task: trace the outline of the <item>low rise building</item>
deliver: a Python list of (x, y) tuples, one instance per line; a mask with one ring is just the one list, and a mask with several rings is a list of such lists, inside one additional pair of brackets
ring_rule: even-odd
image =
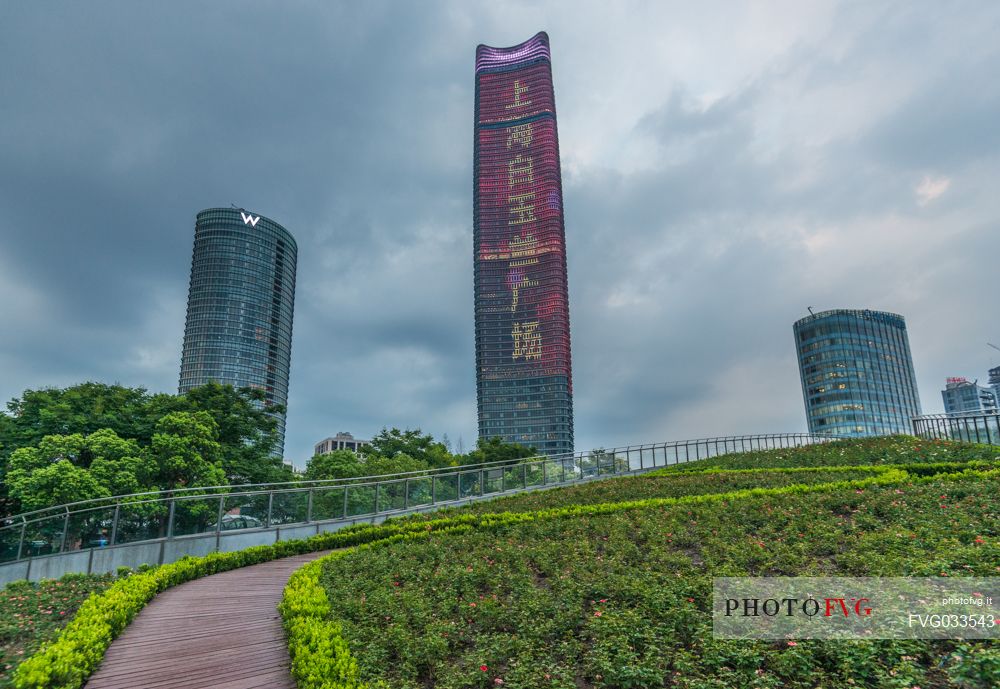
[(314, 455), (326, 454), (338, 450), (348, 450), (356, 452), (360, 450), (361, 446), (370, 444), (369, 440), (362, 440), (354, 438), (352, 434), (347, 432), (338, 432), (335, 436), (326, 438), (318, 443), (314, 446)]

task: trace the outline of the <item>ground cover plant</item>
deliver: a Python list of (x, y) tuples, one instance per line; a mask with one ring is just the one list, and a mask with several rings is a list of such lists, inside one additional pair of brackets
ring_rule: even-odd
[(738, 469), (859, 465), (909, 464), (922, 463), (984, 461), (1000, 462), (1000, 447), (996, 446), (940, 440), (926, 440), (910, 436), (888, 436), (884, 437), (845, 440), (799, 447), (731, 454), (673, 465), (664, 469), (665, 472), (713, 468)]
[(336, 624), (340, 641), (354, 656), (340, 655), (340, 664), (356, 661), (355, 677), (373, 687), (457, 689), (461, 687), (681, 687), (701, 689), (712, 687), (992, 687), (1000, 683), (1000, 653), (994, 644), (914, 641), (846, 642), (733, 642), (711, 638), (711, 577), (723, 575), (1000, 576), (1000, 478), (995, 471), (947, 478), (916, 478), (895, 483), (797, 489), (779, 488), (768, 494), (661, 500), (617, 510), (605, 505), (579, 509), (568, 518), (529, 518), (505, 525), (502, 518), (445, 538), (412, 539), (328, 560), (318, 572), (329, 608), (327, 624)]
[(0, 591), (0, 688), (12, 687), (11, 678), (18, 665), (33, 653), (44, 643), (51, 641), (73, 616), (81, 604), (93, 593), (104, 591), (114, 580), (113, 575), (67, 575), (58, 580), (47, 580), (37, 583), (22, 581), (12, 583)]

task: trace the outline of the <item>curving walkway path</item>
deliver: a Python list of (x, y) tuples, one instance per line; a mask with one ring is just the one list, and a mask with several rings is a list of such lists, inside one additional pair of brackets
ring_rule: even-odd
[(155, 597), (110, 646), (98, 670), (86, 684), (86, 689), (296, 689), (290, 674), (286, 639), (276, 607), (290, 574), (309, 561), (325, 555), (327, 551), (285, 558), (201, 578), (164, 591)]

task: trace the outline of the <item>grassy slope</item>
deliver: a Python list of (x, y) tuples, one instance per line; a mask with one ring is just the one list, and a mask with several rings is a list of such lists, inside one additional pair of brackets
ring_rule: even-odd
[[(391, 687), (455, 689), (482, 686), (583, 688), (588, 687), (914, 687), (985, 687), (1000, 681), (1000, 653), (992, 645), (910, 641), (775, 644), (713, 640), (709, 617), (712, 575), (999, 575), (1000, 479), (969, 479), (865, 490), (750, 498), (738, 501), (650, 509), (516, 525), (501, 533), (475, 532), (418, 542), (402, 542), (329, 562), (323, 576), (329, 599), (367, 679), (385, 679)], [(994, 458), (997, 449), (882, 439), (800, 450), (801, 464), (822, 465), (961, 461)], [(688, 492), (717, 492), (718, 475), (686, 476), (621, 479), (476, 505), (472, 508), (528, 509), (565, 504), (569, 496), (592, 501), (599, 493), (617, 499), (663, 495), (665, 481), (680, 481)], [(707, 461), (716, 465), (786, 466), (796, 461), (796, 452), (779, 451)], [(760, 474), (764, 481), (792, 474)]]

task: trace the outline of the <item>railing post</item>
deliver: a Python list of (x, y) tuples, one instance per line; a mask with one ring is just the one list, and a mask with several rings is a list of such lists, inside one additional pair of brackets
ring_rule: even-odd
[(306, 522), (308, 523), (312, 521), (313, 506), (314, 496), (314, 489), (310, 488), (308, 493)]
[[(217, 516), (217, 525), (216, 532), (217, 534), (221, 533), (222, 525), (222, 519), (224, 512), (224, 501), (225, 499), (223, 495), (220, 495)], [(269, 526), (270, 524), (270, 514), (269, 516)]]
[(20, 533), (20, 537), (18, 547), (17, 559), (20, 560), (22, 557), (24, 541), (26, 533), (26, 520), (22, 515), (22, 527)]
[(379, 503), (381, 482), (376, 482), (375, 486), (375, 490), (374, 514), (378, 515), (379, 509)]
[(480, 496), (483, 496), (485, 493), (485, 472), (484, 468), (479, 470), (480, 478), (479, 482), (480, 486)]
[(561, 483), (566, 483), (566, 473), (565, 458), (560, 460), (561, 472)]
[(342, 519), (346, 520), (348, 516), (348, 499), (349, 485), (345, 483), (344, 487), (343, 510), (343, 514)]
[(174, 499), (170, 499), (168, 511), (168, 521), (166, 535), (167, 540), (173, 538), (173, 530), (175, 519), (175, 512), (176, 502)]
[(59, 551), (60, 553), (64, 552), (68, 529), (68, 525), (70, 513), (67, 507), (66, 512), (64, 519), (64, 523), (60, 543), (60, 547)]
[(404, 510), (409, 508), (409, 480), (408, 478), (404, 480)]
[(273, 502), (274, 492), (269, 490), (268, 497), (267, 524), (267, 528), (272, 526), (273, 510)]
[(116, 504), (113, 518), (111, 535), (109, 543), (109, 547), (115, 545), (117, 535), (119, 518), (120, 508), (120, 504)]
[(505, 469), (501, 466), (501, 493), (506, 492), (506, 483), (505, 479), (506, 477), (506, 473)]
[(436, 480), (437, 476), (432, 474), (431, 478), (432, 480), (431, 491), (432, 505), (436, 504)]
[(525, 489), (527, 488), (527, 467), (526, 463), (522, 463), (522, 488)]
[(547, 460), (543, 460), (541, 464), (542, 467), (543, 481), (542, 480), (543, 486), (547, 484)]

